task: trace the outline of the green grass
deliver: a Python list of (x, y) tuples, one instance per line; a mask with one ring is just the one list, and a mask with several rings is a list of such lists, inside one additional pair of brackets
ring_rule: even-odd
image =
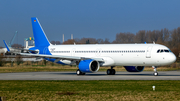
[[(180, 81), (129, 81), (123, 80), (125, 81), (0, 81), (0, 96), (12, 101), (15, 100), (68, 100), (118, 100), (116, 101), (123, 100), (167, 100), (165, 101), (174, 100), (180, 100)], [(152, 86), (156, 86), (156, 90), (154, 91), (152, 90)]]

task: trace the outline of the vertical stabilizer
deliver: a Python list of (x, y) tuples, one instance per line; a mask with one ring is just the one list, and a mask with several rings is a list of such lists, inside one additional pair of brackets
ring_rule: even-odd
[(32, 23), (33, 35), (34, 35), (35, 43), (35, 47), (39, 47), (44, 46), (42, 47), (46, 46), (49, 46), (50, 44), (50, 43), (45, 34), (37, 18), (36, 17), (32, 17), (31, 19)]
[(6, 47), (8, 52), (10, 52), (10, 50), (6, 42), (5, 41), (4, 39), (3, 41)]

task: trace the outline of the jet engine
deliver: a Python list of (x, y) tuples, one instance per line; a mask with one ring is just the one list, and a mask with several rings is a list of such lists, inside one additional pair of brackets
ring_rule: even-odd
[(81, 60), (79, 64), (79, 70), (82, 72), (86, 73), (91, 72), (92, 73), (93, 72), (97, 72), (98, 71), (100, 66), (99, 64), (100, 63), (94, 60), (90, 59), (88, 60)]
[(130, 72), (140, 72), (144, 70), (144, 66), (124, 66), (127, 71)]

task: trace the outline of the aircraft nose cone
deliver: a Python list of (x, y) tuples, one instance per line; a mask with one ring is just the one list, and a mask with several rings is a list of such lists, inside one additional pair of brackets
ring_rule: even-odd
[(173, 63), (176, 61), (176, 57), (173, 53), (169, 58), (169, 60), (172, 64)]

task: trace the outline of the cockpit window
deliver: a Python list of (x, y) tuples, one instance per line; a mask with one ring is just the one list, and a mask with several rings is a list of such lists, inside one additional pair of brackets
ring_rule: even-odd
[(158, 54), (160, 52), (160, 48), (157, 52)]
[(160, 49), (156, 52), (159, 53), (164, 53), (162, 52), (168, 53), (172, 51), (165, 49)]
[(161, 53), (165, 51), (163, 50), (160, 51)]
[(164, 50), (165, 52), (169, 52), (169, 50)]

